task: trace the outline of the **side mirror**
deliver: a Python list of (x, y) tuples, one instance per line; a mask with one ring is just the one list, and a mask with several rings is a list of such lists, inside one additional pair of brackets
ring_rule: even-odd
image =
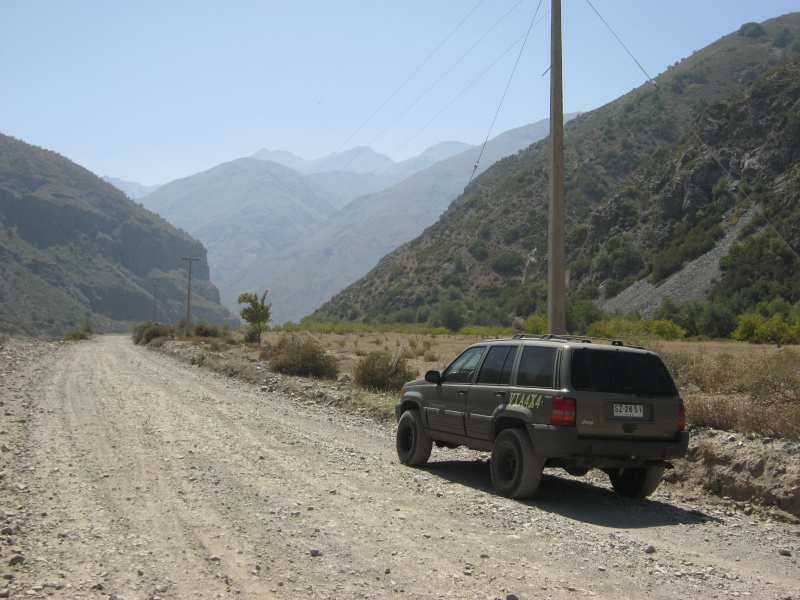
[(441, 376), (439, 371), (431, 370), (426, 372), (424, 378), (426, 382), (433, 383), (438, 385), (441, 384)]

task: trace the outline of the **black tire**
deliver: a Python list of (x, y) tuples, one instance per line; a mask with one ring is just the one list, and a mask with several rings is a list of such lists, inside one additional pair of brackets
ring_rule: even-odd
[(660, 467), (635, 467), (631, 468), (610, 469), (606, 471), (609, 477), (612, 486), (616, 492), (624, 496), (644, 498), (652, 494), (658, 487), (662, 479), (664, 468)]
[(419, 411), (415, 410), (409, 410), (403, 413), (398, 423), (396, 439), (397, 452), (400, 462), (409, 466), (422, 466), (426, 464), (430, 456), (433, 443), (424, 428)]
[(504, 430), (497, 436), (493, 446), (490, 465), (492, 482), (497, 493), (502, 496), (517, 499), (529, 498), (534, 495), (540, 483), (544, 466), (544, 460), (535, 456), (533, 445), (526, 431), (522, 429), (513, 428)]

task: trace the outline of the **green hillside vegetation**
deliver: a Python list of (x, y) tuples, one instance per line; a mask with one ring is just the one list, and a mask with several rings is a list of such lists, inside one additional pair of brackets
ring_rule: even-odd
[[(568, 283), (568, 329), (577, 333), (604, 316), (594, 302), (606, 295), (614, 295), (638, 279), (659, 281), (708, 249), (748, 207), (746, 198), (780, 221), (792, 217), (796, 203), (796, 139), (786, 135), (797, 122), (790, 104), (791, 85), (800, 38), (800, 12), (755, 25), (749, 24), (678, 63), (656, 78), (657, 87), (648, 83), (607, 105), (573, 120), (565, 128)], [(548, 182), (547, 139), (497, 163), (476, 180), (424, 234), (385, 257), (374, 270), (325, 304), (310, 320), (423, 323), (457, 329), (465, 325), (512, 325), (546, 309)], [(708, 147), (730, 146), (720, 154), (723, 166), (754, 174), (742, 182), (726, 180), (711, 154), (690, 131), (693, 126)], [(770, 236), (755, 220), (743, 245), (726, 259), (722, 282), (730, 281), (741, 253), (757, 254), (757, 249), (746, 250), (754, 234)], [(757, 285), (754, 298), (729, 306), (735, 315), (765, 299)], [(785, 289), (793, 286), (782, 271), (773, 293), (786, 293), (789, 304), (798, 300)], [(752, 83), (784, 62), (791, 61), (785, 74)], [(769, 162), (766, 170), (748, 161), (754, 153)], [(759, 127), (745, 132), (734, 128), (760, 119)], [(731, 117), (728, 130), (713, 127), (727, 114)], [(774, 93), (785, 98), (770, 105)], [(749, 87), (748, 96), (734, 96)]]
[[(115, 188), (81, 167), (57, 154), (0, 134), (0, 331), (48, 337), (58, 337), (90, 320), (101, 330), (127, 330), (129, 322), (151, 318), (153, 310), (153, 284), (157, 284), (157, 319), (176, 321), (185, 315), (187, 274), (184, 257), (205, 257), (205, 250), (200, 243), (136, 204)], [(219, 294), (209, 280), (208, 269), (202, 260), (193, 266), (193, 316), (219, 323), (231, 315), (219, 303)]]

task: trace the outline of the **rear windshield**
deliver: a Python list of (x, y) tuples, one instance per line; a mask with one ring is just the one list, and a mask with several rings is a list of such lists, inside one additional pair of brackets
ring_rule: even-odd
[(572, 351), (572, 387), (577, 390), (657, 396), (677, 396), (677, 390), (666, 367), (658, 356), (652, 354), (627, 352), (594, 350), (581, 348)]

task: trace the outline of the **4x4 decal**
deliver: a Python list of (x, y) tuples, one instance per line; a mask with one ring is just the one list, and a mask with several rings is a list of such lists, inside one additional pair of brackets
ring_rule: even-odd
[(516, 392), (512, 392), (510, 395), (508, 405), (511, 406), (519, 406), (531, 409), (537, 409), (541, 407), (545, 397), (550, 397), (539, 394)]

